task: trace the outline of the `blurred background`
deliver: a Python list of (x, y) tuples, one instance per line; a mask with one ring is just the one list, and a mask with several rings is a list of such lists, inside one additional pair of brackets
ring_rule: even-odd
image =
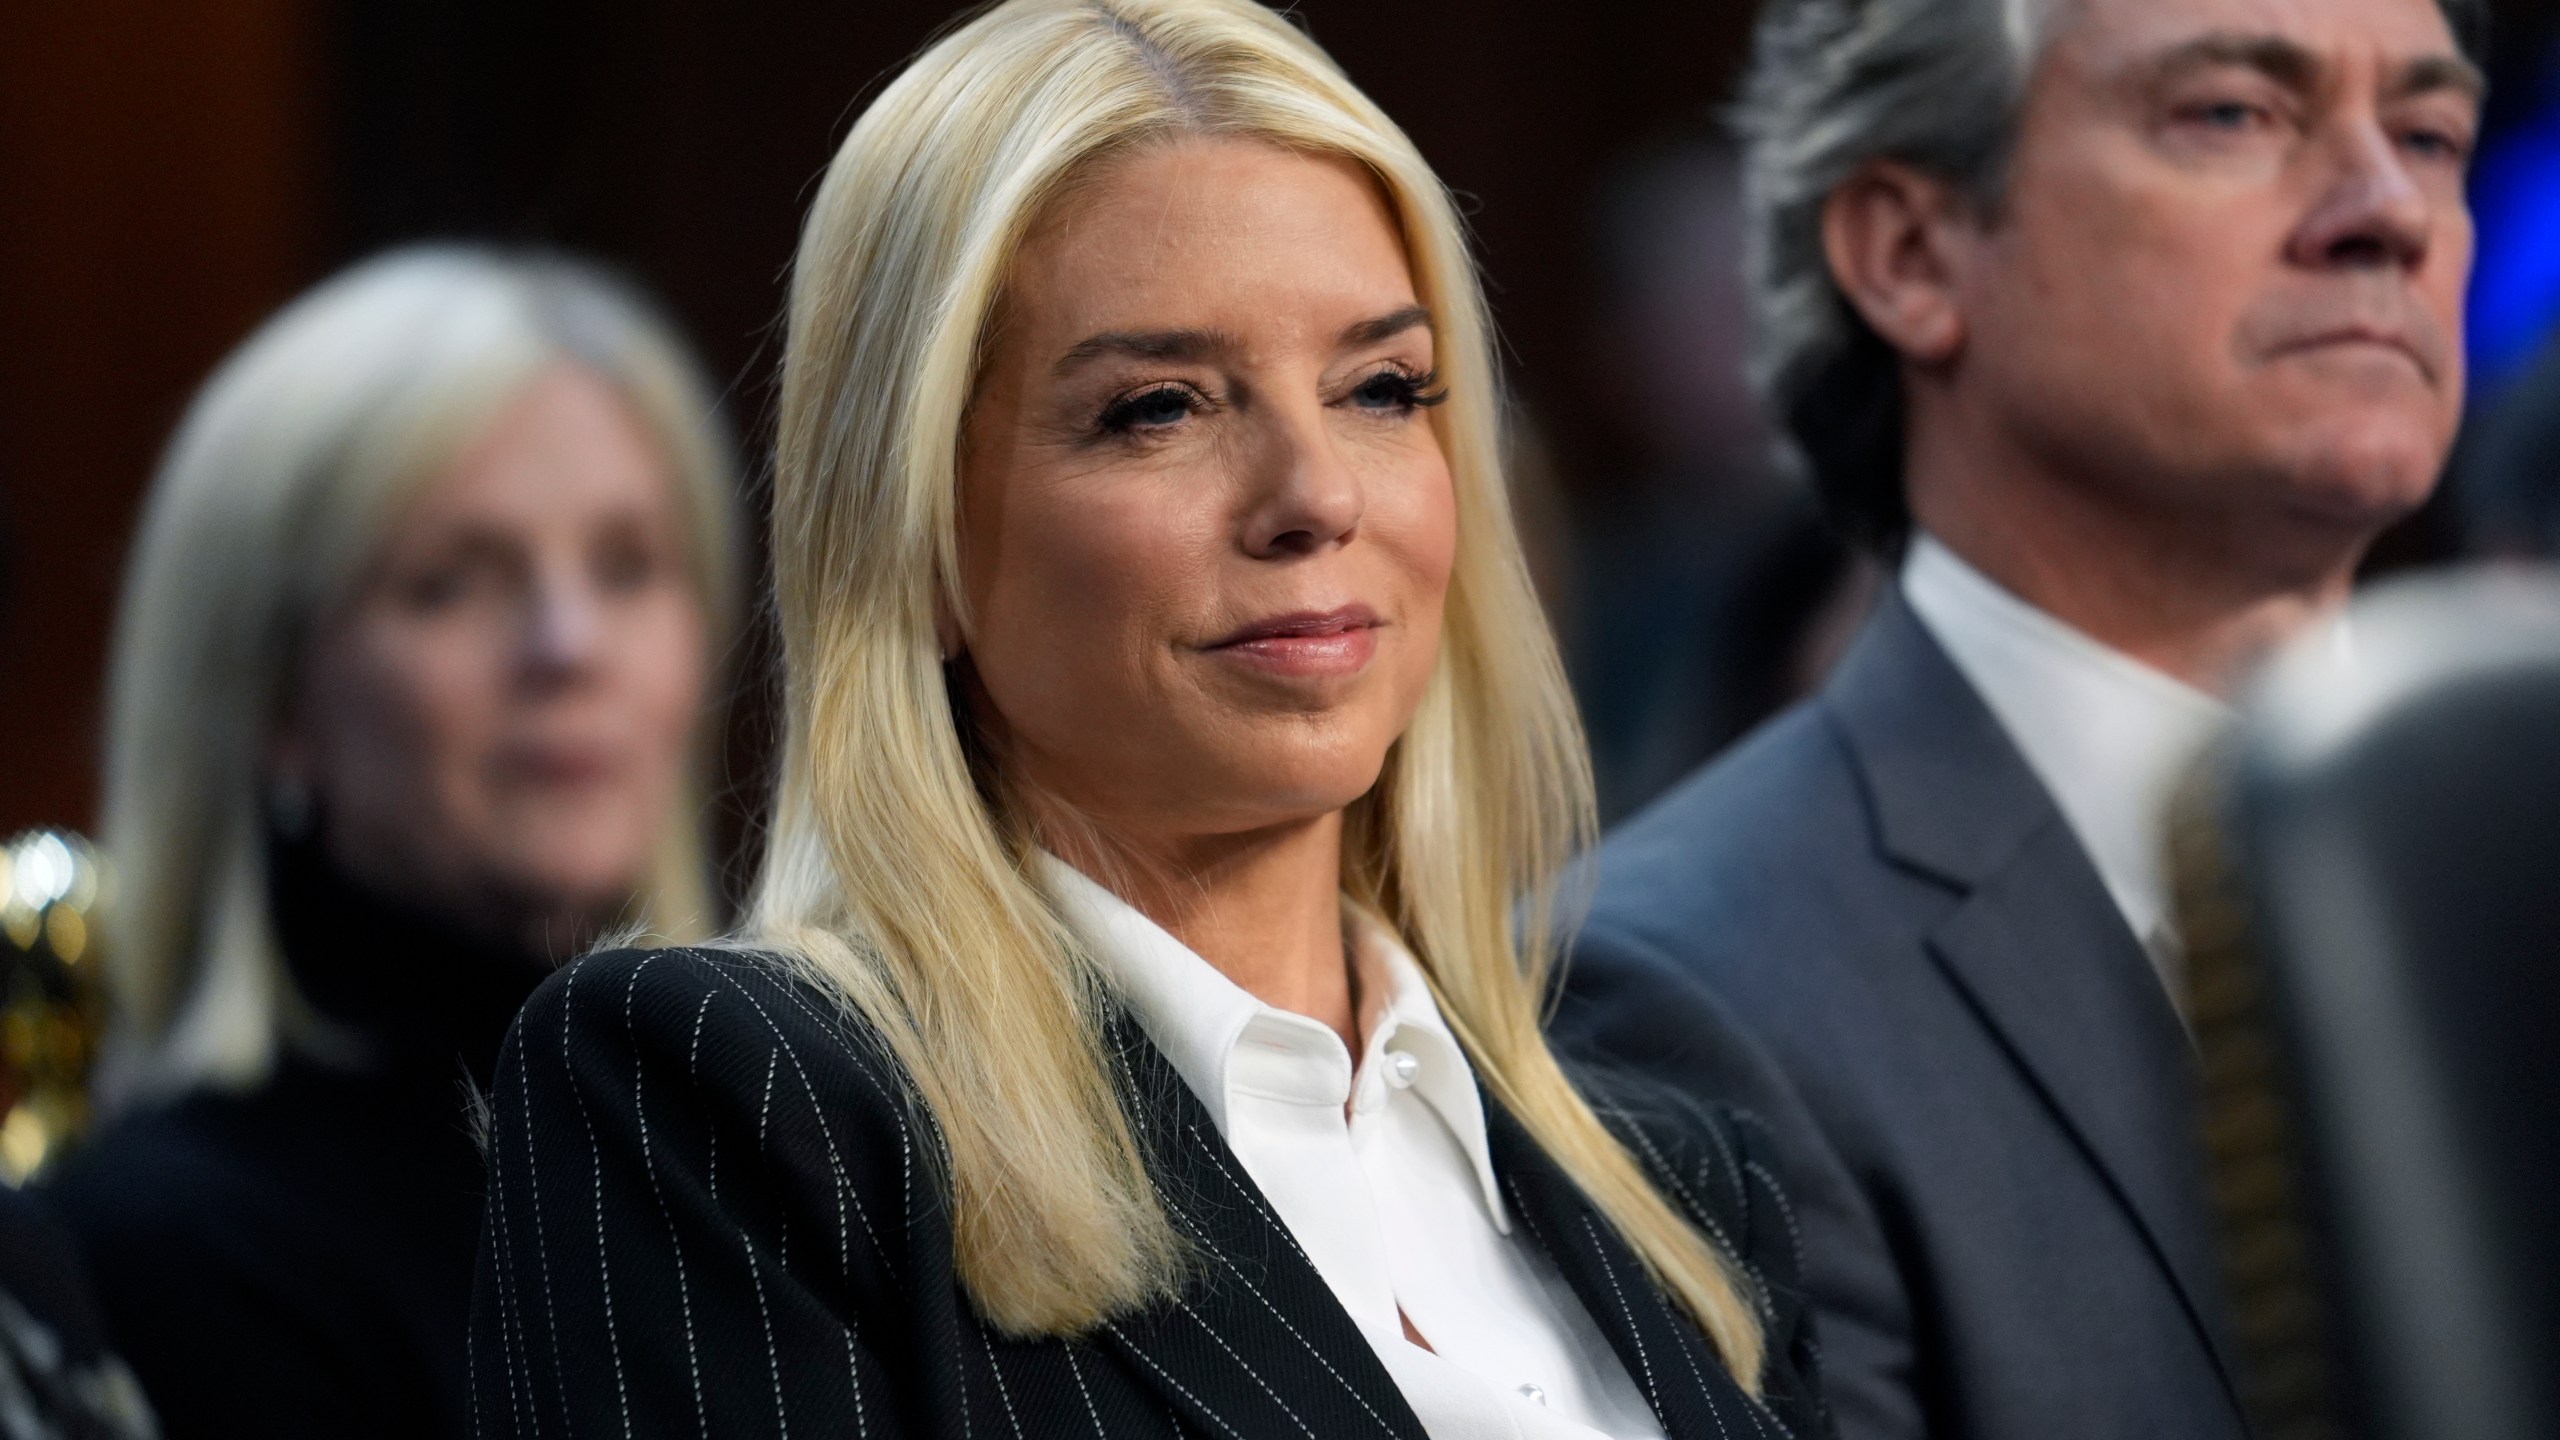
[[(811, 182), (878, 82), (959, 7), (930, 3), (652, 0), (92, 0), (0, 8), (0, 834), (93, 823), (103, 647), (137, 500), (186, 396), (270, 309), (350, 259), (408, 238), (475, 237), (556, 244), (604, 258), (663, 299), (713, 366), (754, 476), (761, 469), (785, 266)], [(1748, 4), (1632, 0), (1602, 8), (1523, 0), (1307, 0), (1293, 9), (1461, 191), (1476, 229), (1510, 363), (1521, 505), (1598, 748), (1606, 809), (1621, 815), (1818, 677), (1872, 584), (1773, 469), (1741, 379), (1734, 176), (1716, 124), (1752, 17)], [(2375, 564), (2399, 568), (2466, 552), (2549, 553), (2560, 535), (2560, 133), (2560, 0), (2500, 0), (2491, 128), (2476, 176), (2483, 241), (2474, 310), (2475, 415), (2445, 500), (2385, 544)], [(742, 868), (768, 720), (758, 642), (750, 642), (727, 768), (731, 875)]]

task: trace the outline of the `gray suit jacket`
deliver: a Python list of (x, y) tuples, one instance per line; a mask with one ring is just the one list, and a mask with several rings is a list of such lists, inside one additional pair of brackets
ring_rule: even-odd
[[(1984, 1440), (2226, 1440), (2244, 1433), (2220, 1320), (2193, 1118), (2193, 1053), (2163, 987), (2067, 824), (1994, 717), (1898, 595), (1885, 601), (1829, 684), (1618, 831), (1600, 850), (1595, 908), (1578, 947), (1558, 1031), (1563, 1040), (1754, 1108), (1772, 1121), (1804, 1227), (1807, 1279), (1823, 1336), (1825, 1381), (1845, 1440), (1924, 1435)], [(1753, 1041), (1700, 1037), (1737, 1022)]]

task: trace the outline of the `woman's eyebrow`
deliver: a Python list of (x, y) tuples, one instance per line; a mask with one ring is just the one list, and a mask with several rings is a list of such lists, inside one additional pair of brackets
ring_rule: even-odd
[(1426, 307), (1416, 304), (1370, 319), (1358, 322), (1346, 328), (1341, 337), (1341, 347), (1347, 349), (1373, 345), (1417, 327), (1429, 327), (1432, 321), (1431, 313)]
[[(1212, 328), (1183, 328), (1153, 331), (1113, 331), (1096, 333), (1066, 350), (1053, 369), (1063, 375), (1095, 359), (1112, 356), (1157, 360), (1192, 360), (1236, 354), (1246, 347), (1234, 333)], [(1341, 333), (1340, 346), (1347, 349), (1375, 344), (1418, 327), (1429, 327), (1432, 317), (1427, 307), (1416, 304), (1352, 324)]]
[(1053, 369), (1063, 375), (1099, 357), (1118, 356), (1160, 360), (1192, 360), (1241, 352), (1244, 343), (1231, 333), (1214, 329), (1185, 329), (1157, 331), (1103, 332), (1087, 338), (1067, 350)]

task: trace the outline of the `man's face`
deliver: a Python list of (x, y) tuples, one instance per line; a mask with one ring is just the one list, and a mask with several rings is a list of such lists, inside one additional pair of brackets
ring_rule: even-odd
[(2463, 182), (2478, 123), (2479, 85), (2433, 0), (2060, 0), (2054, 36), (2031, 84), (2004, 204), (1955, 278), (1965, 326), (1961, 380), (2000, 428), (2057, 472), (2092, 477), (2122, 503), (2212, 521), (2285, 517), (2370, 531), (2424, 502), (2454, 437), (2463, 393), (2461, 301), (2474, 246)]

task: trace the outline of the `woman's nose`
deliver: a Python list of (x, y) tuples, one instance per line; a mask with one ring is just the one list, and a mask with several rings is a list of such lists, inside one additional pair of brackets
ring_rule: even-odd
[(527, 657), (537, 674), (554, 675), (578, 672), (594, 661), (601, 639), (600, 606), (591, 586), (578, 576), (547, 575), (538, 580), (532, 595), (526, 635)]
[(1354, 467), (1349, 464), (1319, 416), (1292, 417), (1276, 426), (1255, 462), (1256, 483), (1242, 538), (1246, 551), (1260, 560), (1316, 553), (1352, 537), (1365, 511), (1365, 490)]

